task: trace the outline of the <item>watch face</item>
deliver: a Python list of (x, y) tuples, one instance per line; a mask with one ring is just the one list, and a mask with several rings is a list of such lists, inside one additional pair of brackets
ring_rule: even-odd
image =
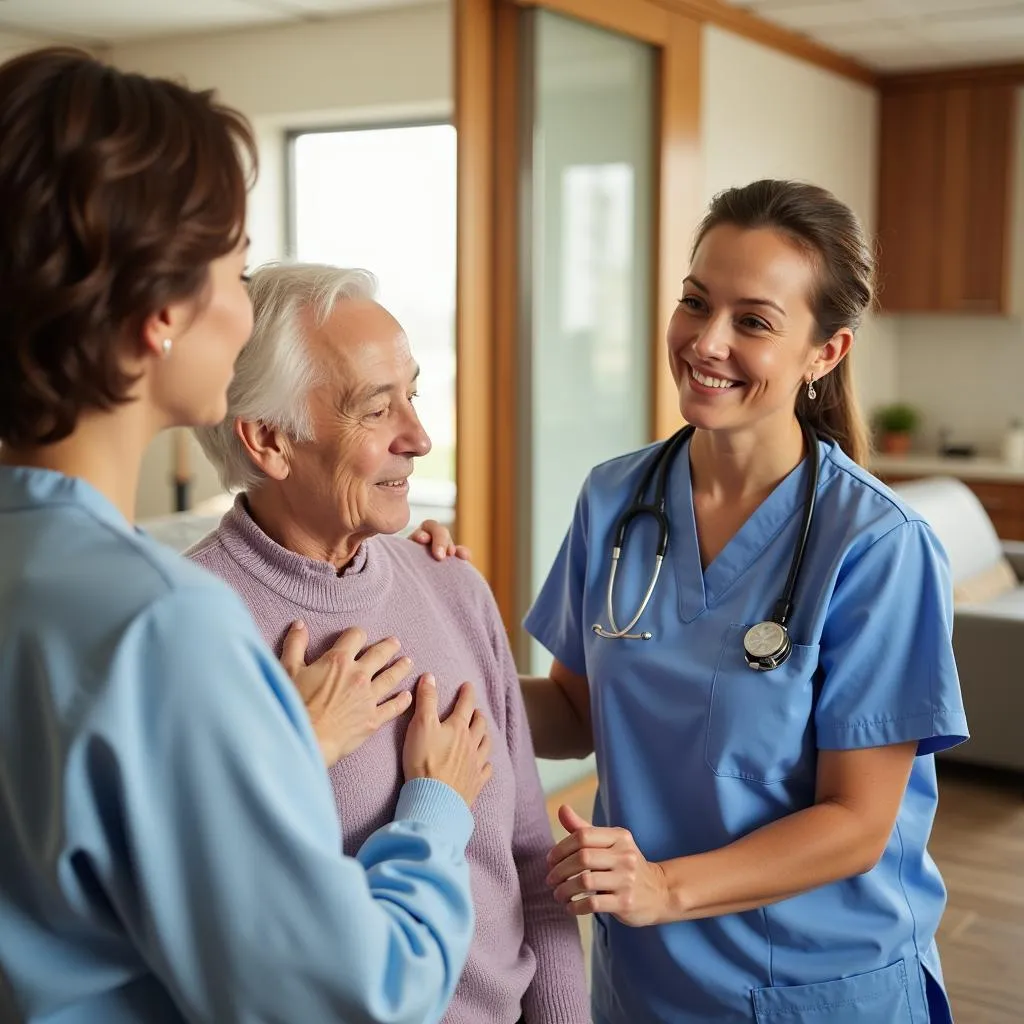
[(777, 654), (784, 645), (785, 633), (783, 627), (772, 621), (767, 621), (756, 624), (748, 630), (744, 638), (744, 647), (748, 654), (755, 658), (766, 658)]

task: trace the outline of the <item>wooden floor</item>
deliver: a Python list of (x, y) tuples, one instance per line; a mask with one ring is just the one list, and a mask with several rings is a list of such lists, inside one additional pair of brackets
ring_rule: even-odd
[[(941, 761), (940, 766), (940, 803), (930, 848), (944, 876), (948, 891), (948, 907), (939, 931), (939, 946), (956, 1024), (1022, 1024), (1024, 1020), (1024, 779)], [(558, 804), (566, 801), (589, 820), (593, 802), (595, 780), (591, 778), (553, 797), (548, 804), (554, 833), (559, 839), (565, 835), (555, 818)], [(590, 921), (584, 917), (580, 924), (589, 959)]]
[(1020, 1024), (1024, 1019), (1024, 803), (1024, 779), (940, 762), (940, 803), (930, 849), (941, 870), (948, 889), (948, 904), (938, 938), (945, 976), (957, 1024)]

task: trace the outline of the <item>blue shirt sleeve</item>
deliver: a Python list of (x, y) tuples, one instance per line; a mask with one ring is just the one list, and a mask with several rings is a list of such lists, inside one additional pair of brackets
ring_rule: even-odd
[(75, 781), (67, 801), (74, 840), (87, 856), (117, 919), (190, 1021), (369, 1021), (422, 1024), (440, 1019), (457, 983), (473, 932), (474, 919), (464, 852), (474, 823), (467, 807), (454, 791), (439, 782), (418, 780), (405, 784), (394, 822), (375, 832), (355, 858), (343, 858), (334, 805), (310, 724), (289, 680), (259, 638), (244, 608), (226, 591), (183, 587), (156, 601), (130, 623), (116, 648), (112, 678), (80, 739), (69, 774)]
[(590, 478), (582, 489), (575, 508), (573, 519), (550, 571), (537, 597), (524, 620), (524, 628), (559, 661), (578, 675), (586, 675), (584, 639), (585, 633), (583, 606), (587, 567), (588, 515)]
[(841, 570), (822, 630), (820, 664), (823, 677), (815, 714), (818, 747), (824, 749), (852, 749), (918, 741), (918, 754), (934, 753), (966, 740), (968, 733), (952, 646), (952, 589), (947, 557), (935, 534), (924, 522), (911, 520), (894, 527)]

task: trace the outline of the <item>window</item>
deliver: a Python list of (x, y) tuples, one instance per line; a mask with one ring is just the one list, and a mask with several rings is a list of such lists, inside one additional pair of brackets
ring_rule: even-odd
[(425, 125), (296, 133), (291, 139), (290, 167), (291, 251), (296, 260), (366, 268), (378, 276), (381, 302), (402, 322), (421, 370), (418, 410), (434, 445), (429, 455), (417, 460), (409, 494), (414, 505), (452, 509), (455, 502), (455, 297), (456, 275), (456, 139), (453, 125)]

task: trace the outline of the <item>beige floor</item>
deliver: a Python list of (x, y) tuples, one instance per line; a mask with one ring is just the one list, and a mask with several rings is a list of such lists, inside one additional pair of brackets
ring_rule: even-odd
[[(948, 886), (948, 907), (938, 934), (945, 976), (953, 1005), (956, 1024), (1024, 1024), (1024, 780), (942, 762), (940, 766), (940, 805), (930, 847)], [(591, 778), (548, 800), (554, 834), (564, 836), (555, 814), (559, 803), (567, 802), (588, 819), (592, 809), (595, 781)], [(582, 938), (589, 955), (590, 927), (588, 918), (581, 919)]]

